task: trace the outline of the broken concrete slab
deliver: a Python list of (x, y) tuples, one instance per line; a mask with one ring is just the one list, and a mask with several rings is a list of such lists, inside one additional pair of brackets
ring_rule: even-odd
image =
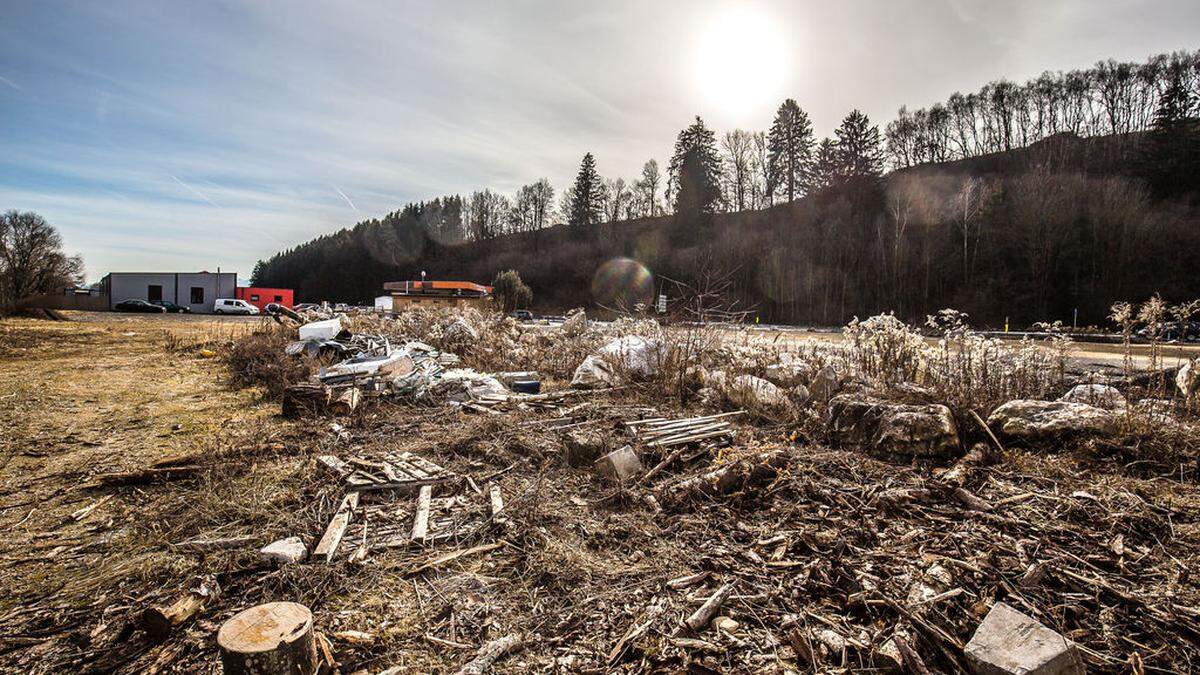
[(728, 381), (725, 390), (726, 396), (736, 405), (750, 410), (764, 412), (785, 412), (791, 408), (791, 402), (784, 390), (764, 379), (749, 375), (739, 375)]
[(305, 560), (309, 554), (307, 548), (299, 536), (294, 536), (276, 541), (264, 547), (259, 551), (263, 558), (283, 564), (299, 563)]
[(1061, 635), (1003, 602), (996, 602), (966, 646), (964, 652), (975, 675), (1084, 675), (1085, 669), (1076, 647)]
[(1200, 359), (1193, 359), (1181, 367), (1177, 373), (1175, 379), (1176, 385), (1180, 392), (1185, 398), (1190, 399), (1194, 396), (1200, 393)]
[(1063, 401), (1047, 401), (1019, 399), (1000, 405), (987, 419), (988, 426), (1002, 437), (1029, 442), (1053, 440), (1066, 436), (1108, 433), (1117, 421), (1116, 413), (1083, 403)]
[(619, 483), (624, 483), (628, 482), (642, 472), (643, 466), (637, 454), (632, 448), (632, 446), (626, 445), (596, 460), (595, 465), (598, 472), (603, 476)]
[(336, 317), (328, 320), (311, 322), (304, 325), (299, 328), (299, 337), (301, 341), (317, 340), (319, 341), (332, 340), (342, 333), (344, 327), (340, 317)]

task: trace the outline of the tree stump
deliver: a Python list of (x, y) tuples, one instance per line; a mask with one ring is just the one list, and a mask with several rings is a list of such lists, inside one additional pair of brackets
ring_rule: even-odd
[(291, 602), (274, 602), (253, 607), (238, 613), (223, 624), (219, 630), (217, 638), (224, 675), (312, 675), (317, 672), (319, 663), (311, 612), (306, 606)]

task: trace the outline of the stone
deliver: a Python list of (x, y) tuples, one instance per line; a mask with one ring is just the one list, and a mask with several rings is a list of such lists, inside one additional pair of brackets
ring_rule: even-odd
[(1126, 400), (1123, 394), (1113, 386), (1102, 384), (1080, 384), (1075, 386), (1058, 399), (1060, 401), (1086, 404), (1105, 409), (1117, 409), (1126, 407)]
[(265, 559), (283, 564), (287, 564), (303, 562), (308, 557), (308, 551), (300, 536), (294, 536), (276, 541), (260, 549), (261, 556)]
[(1030, 442), (1053, 440), (1068, 436), (1108, 433), (1117, 421), (1117, 413), (1083, 403), (1060, 401), (1045, 401), (1025, 399), (1018, 399), (1006, 403), (997, 408), (988, 418), (988, 425), (998, 434), (1009, 439)]
[(591, 465), (609, 449), (608, 439), (606, 436), (594, 429), (577, 429), (566, 432), (563, 436), (563, 441), (567, 463), (571, 466), (584, 467)]
[(831, 365), (826, 365), (817, 371), (808, 384), (809, 391), (813, 400), (822, 402), (830, 400), (840, 389), (842, 381), (835, 367)]
[(788, 388), (805, 383), (806, 369), (802, 363), (788, 359), (783, 359), (778, 363), (765, 367), (764, 378), (777, 386)]
[(953, 416), (948, 407), (937, 404), (916, 405), (892, 403), (853, 394), (841, 394), (829, 402), (829, 429), (836, 442), (843, 445), (857, 445), (879, 454), (908, 457), (941, 457), (955, 454), (959, 449), (959, 440)]
[(1183, 365), (1177, 373), (1175, 378), (1176, 386), (1184, 397), (1190, 400), (1194, 396), (1200, 392), (1200, 359), (1194, 359)]
[(1075, 646), (1058, 633), (1002, 602), (996, 602), (965, 647), (964, 653), (975, 675), (1084, 675), (1085, 669)]
[(581, 335), (587, 330), (588, 324), (586, 312), (581, 308), (568, 313), (565, 320), (562, 325), (561, 329), (564, 335), (570, 337)]
[(643, 468), (638, 456), (631, 446), (626, 445), (596, 460), (595, 465), (598, 472), (603, 476), (619, 483), (624, 483), (641, 473)]
[(785, 411), (791, 407), (791, 402), (784, 390), (764, 379), (749, 375), (739, 375), (728, 381), (725, 388), (727, 397), (736, 405), (750, 410), (767, 411)]
[(571, 383), (572, 388), (583, 389), (600, 388), (614, 386), (620, 383), (620, 379), (610, 364), (604, 359), (597, 355), (589, 355), (584, 360), (574, 371)]

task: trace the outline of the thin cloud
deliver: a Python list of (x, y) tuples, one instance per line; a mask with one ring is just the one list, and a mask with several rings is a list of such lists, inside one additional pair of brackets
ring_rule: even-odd
[(0, 82), (4, 83), (13, 89), (19, 92), (23, 91), (23, 88), (11, 80), (3, 76), (0, 76)]
[(188, 190), (198, 197), (212, 206), (217, 208), (221, 208), (218, 204), (202, 192), (189, 184), (183, 181), (174, 175), (168, 174), (176, 183)]
[(336, 186), (331, 185), (334, 189), (342, 198), (354, 211), (358, 212), (359, 210), (346, 194), (342, 190)]

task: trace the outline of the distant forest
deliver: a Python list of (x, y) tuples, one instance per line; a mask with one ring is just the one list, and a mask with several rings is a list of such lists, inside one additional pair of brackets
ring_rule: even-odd
[(914, 320), (946, 306), (968, 311), (982, 325), (1070, 319), (1077, 308), (1081, 323), (1103, 323), (1111, 302), (1162, 293), (1169, 301), (1200, 297), (1200, 163), (1200, 52), (1175, 52), (1139, 64), (1104, 61), (1089, 70), (1045, 74), (1022, 85), (1001, 80), (918, 111), (903, 108), (883, 132), (858, 110), (847, 114), (832, 138), (816, 141), (806, 112), (791, 98), (782, 103), (767, 131), (732, 130), (718, 137), (699, 117), (680, 133), (665, 171), (651, 158), (637, 179), (602, 179), (591, 153), (584, 156), (575, 182), (558, 194), (545, 178), (523, 186), (511, 198), (488, 189), (411, 204), (395, 212), (305, 243), (255, 265), (254, 284), (296, 288), (302, 300), (370, 301), (386, 282), (420, 276), (490, 281), (499, 270), (516, 269), (535, 292), (534, 308), (552, 310), (594, 305), (593, 275), (607, 260), (631, 257), (662, 279), (692, 280), (702, 273), (727, 276), (738, 304), (768, 322), (830, 324), (886, 310)]

